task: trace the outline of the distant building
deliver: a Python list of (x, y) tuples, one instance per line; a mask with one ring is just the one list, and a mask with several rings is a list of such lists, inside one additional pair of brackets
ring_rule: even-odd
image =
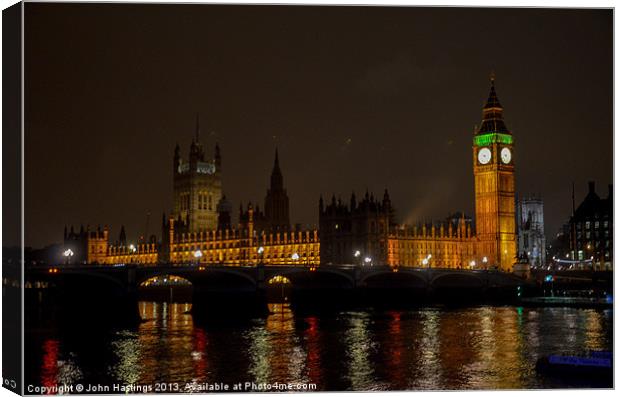
[(85, 231), (82, 225), (79, 232), (75, 232), (73, 226), (71, 226), (69, 232), (65, 226), (63, 244), (63, 258), (58, 259), (66, 264), (81, 264), (85, 263), (102, 264), (107, 262), (106, 258), (107, 254), (109, 232), (107, 226), (104, 226), (103, 231), (99, 225), (96, 230), (92, 231), (88, 225)]
[(388, 259), (388, 239), (389, 229), (393, 221), (393, 213), (389, 195), (386, 189), (382, 201), (377, 200), (367, 192), (362, 200), (358, 203), (354, 192), (351, 196), (349, 205), (343, 203), (341, 199), (336, 200), (335, 196), (331, 197), (331, 202), (325, 205), (322, 196), (319, 201), (319, 232), (321, 244), (321, 256), (323, 263), (347, 264), (361, 263), (366, 257), (377, 263), (386, 263)]
[(543, 200), (540, 198), (531, 197), (520, 200), (518, 203), (517, 213), (519, 249), (519, 254), (524, 256), (528, 259), (530, 266), (539, 267), (546, 263), (546, 243), (544, 229), (544, 211)]
[(174, 151), (173, 164), (173, 208), (172, 215), (180, 226), (181, 222), (188, 232), (195, 232), (216, 229), (218, 222), (217, 206), (222, 196), (221, 168), (222, 164), (220, 150), (217, 144), (215, 146), (213, 159), (206, 159), (203, 146), (200, 142), (200, 128), (199, 121), (197, 118), (195, 135), (190, 146), (189, 161), (185, 161), (181, 158), (180, 149), (177, 143)]
[(570, 243), (570, 257), (576, 260), (583, 260), (592, 259), (595, 269), (612, 269), (613, 265), (613, 186), (609, 184), (607, 198), (600, 198), (595, 191), (595, 183), (591, 180), (588, 184), (588, 193), (569, 220)]
[[(399, 225), (394, 222), (394, 209), (386, 189), (382, 200), (376, 200), (373, 194), (366, 193), (363, 200), (358, 203), (352, 193), (349, 206), (332, 196), (331, 203), (324, 205), (322, 197), (319, 202), (321, 257), (323, 263), (352, 264), (387, 264), (393, 266), (464, 268), (476, 263), (475, 249), (476, 241), (471, 228), (471, 219), (460, 213), (452, 214), (443, 222), (412, 226), (408, 225)], [(478, 262), (478, 267), (483, 267), (482, 256)]]
[(279, 163), (278, 152), (276, 148), (274, 164), (270, 181), (270, 187), (267, 191), (264, 208), (265, 212), (264, 214), (268, 223), (269, 230), (277, 231), (288, 231), (290, 228), (289, 205), (289, 200), (286, 189), (284, 187), (283, 177)]
[(139, 264), (156, 265), (160, 263), (225, 264), (229, 265), (284, 264), (317, 265), (320, 261), (318, 230), (291, 230), (289, 216), (289, 201), (284, 185), (277, 152), (275, 158), (270, 184), (265, 201), (267, 210), (263, 213), (258, 206), (248, 204), (246, 208), (240, 204), (238, 225), (232, 222), (232, 203), (222, 194), (221, 173), (221, 157), (219, 147), (215, 145), (215, 156), (213, 160), (205, 160), (204, 150), (199, 141), (199, 126), (197, 122), (196, 135), (191, 144), (189, 162), (182, 162), (178, 145), (174, 153), (173, 185), (174, 208), (169, 217), (164, 213), (162, 217), (162, 237), (160, 242), (150, 239), (148, 243), (127, 241), (125, 229), (122, 225), (117, 242), (110, 243), (107, 225), (103, 230), (74, 232), (73, 226), (69, 232), (65, 227), (63, 250), (71, 249), (74, 254), (71, 258), (65, 258), (65, 262), (109, 265), (116, 264)]

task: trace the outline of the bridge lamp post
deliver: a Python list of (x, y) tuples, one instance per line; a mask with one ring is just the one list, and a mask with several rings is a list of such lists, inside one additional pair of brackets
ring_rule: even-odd
[(428, 254), (427, 257), (422, 260), (423, 267), (424, 266), (428, 268), (426, 269), (430, 269), (430, 261), (432, 257), (432, 254)]
[(487, 269), (487, 265), (488, 259), (485, 255), (482, 259), (482, 261), (484, 264), (485, 271)]
[(262, 265), (263, 254), (265, 250), (266, 249), (262, 246), (259, 246), (257, 250), (258, 255), (259, 259), (259, 261), (258, 265)]
[(364, 259), (364, 263), (369, 266), (372, 266), (372, 258), (370, 257), (365, 257)]
[(361, 251), (359, 250), (355, 250), (353, 254), (354, 257), (357, 262), (357, 264), (361, 265), (362, 264), (361, 259)]
[(135, 253), (137, 250), (136, 246), (133, 244), (132, 243), (129, 247), (130, 251), (133, 253)]
[(66, 260), (66, 264), (69, 265), (70, 263), (71, 258), (74, 254), (72, 250), (70, 249), (68, 249), (63, 252), (63, 256), (65, 256)]
[(476, 265), (476, 261), (474, 260), (473, 259), (470, 263), (470, 268), (473, 269), (474, 269)]
[(295, 253), (292, 254), (291, 257), (292, 260), (297, 263), (298, 262), (300, 258), (299, 254), (295, 252)]
[(198, 264), (200, 263), (200, 259), (203, 255), (203, 254), (200, 249), (197, 249), (193, 254), (196, 260), (196, 264)]

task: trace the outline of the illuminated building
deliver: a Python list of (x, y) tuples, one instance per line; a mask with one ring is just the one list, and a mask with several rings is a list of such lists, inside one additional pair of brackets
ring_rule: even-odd
[(595, 190), (595, 183), (591, 180), (588, 185), (588, 193), (582, 202), (577, 208), (569, 221), (571, 258), (580, 261), (587, 259), (592, 259), (594, 263), (594, 267), (599, 270), (608, 270), (612, 269), (613, 257), (613, 186), (609, 184), (608, 191), (608, 197), (603, 199), (598, 196)]
[[(177, 232), (174, 223), (174, 218), (168, 221), (168, 236), (164, 243), (169, 247), (169, 261), (173, 263), (222, 264), (237, 266), (258, 265), (256, 264), (308, 265), (319, 264), (320, 260), (319, 251), (319, 239), (317, 230), (294, 231), (280, 231), (257, 230), (254, 223), (254, 209), (250, 203), (243, 215), (243, 220), (237, 228), (204, 231), (198, 232)], [(197, 251), (201, 251), (199, 257), (195, 256)]]
[(545, 264), (546, 256), (546, 246), (544, 230), (544, 221), (543, 202), (541, 198), (530, 197), (520, 200), (518, 206), (518, 216), (519, 254), (526, 254), (531, 266), (539, 267)]
[(513, 147), (512, 133), (506, 128), (503, 118), (503, 109), (498, 99), (492, 77), (489, 97), (483, 109), (483, 120), (473, 139), (473, 167), (475, 184), (476, 232), (472, 230), (470, 221), (464, 216), (457, 220), (452, 217), (445, 223), (418, 226), (398, 225), (393, 222), (394, 213), (387, 190), (382, 201), (378, 201), (368, 194), (358, 206), (353, 195), (349, 206), (334, 198), (325, 208), (321, 197), (319, 204), (319, 211), (321, 243), (321, 257), (325, 263), (374, 263), (398, 266), (463, 268), (490, 268), (497, 267), (510, 272), (516, 259), (515, 193)]
[(160, 243), (151, 242), (128, 243), (123, 226), (117, 244), (108, 243), (108, 229), (94, 231), (67, 232), (65, 227), (64, 247), (82, 255), (71, 260), (73, 264), (129, 264), (156, 265), (161, 263), (207, 265), (225, 264), (235, 266), (244, 266), (262, 264), (268, 265), (273, 264), (309, 266), (321, 263), (318, 230), (291, 230), (289, 220), (289, 204), (277, 153), (265, 202), (267, 211), (263, 213), (251, 204), (240, 208), (238, 225), (233, 226), (231, 215), (232, 205), (221, 192), (220, 168), (221, 164), (220, 148), (216, 146), (215, 159), (211, 162), (205, 162), (203, 148), (199, 143), (199, 125), (190, 149), (190, 162), (182, 163), (177, 145), (174, 155), (174, 209), (170, 217), (162, 216), (162, 238)]
[(240, 207), (238, 224), (234, 228), (231, 217), (232, 204), (222, 195), (220, 150), (216, 144), (214, 160), (207, 161), (199, 137), (199, 124), (190, 148), (189, 162), (182, 162), (178, 145), (175, 149), (173, 163), (174, 207), (170, 217), (163, 216), (161, 244), (151, 242), (127, 246), (123, 242), (109, 246), (106, 232), (87, 237), (88, 263), (114, 264), (125, 263), (157, 264), (161, 263), (184, 264), (223, 264), (237, 266), (264, 264), (315, 265), (320, 263), (374, 265), (459, 268), (498, 268), (511, 272), (517, 253), (513, 138), (503, 121), (503, 109), (498, 99), (492, 78), (490, 93), (483, 111), (483, 120), (473, 139), (473, 169), (475, 185), (476, 231), (472, 229), (471, 220), (462, 214), (450, 216), (446, 222), (417, 226), (395, 224), (394, 211), (387, 189), (380, 201), (367, 193), (359, 203), (353, 193), (348, 205), (333, 196), (329, 204), (319, 201), (319, 230), (290, 230), (289, 203), (276, 151), (270, 186), (265, 197), (265, 213), (251, 204)]
[(480, 268), (488, 266), (483, 254), (476, 256), (476, 248), (477, 240), (473, 234), (471, 229), (463, 217), (459, 222), (457, 227), (453, 227), (453, 222), (418, 226), (400, 225), (392, 228), (388, 241), (388, 265), (393, 266), (433, 267), (450, 268)]
[(321, 257), (324, 263), (354, 263), (362, 265), (385, 264), (392, 266), (406, 266), (419, 267), (423, 266), (457, 268), (470, 264), (475, 258), (475, 246), (476, 240), (464, 217), (459, 220), (457, 227), (453, 227), (453, 223), (448, 221), (438, 226), (434, 224), (418, 226), (398, 225), (394, 223), (394, 211), (387, 189), (381, 201), (376, 200), (373, 195), (366, 194), (363, 200), (357, 203), (354, 193), (348, 206), (333, 197), (331, 203), (325, 206), (321, 198), (319, 203), (320, 219)]
[(200, 140), (200, 129), (199, 122), (197, 118), (195, 137), (192, 141), (189, 154), (189, 161), (183, 161), (178, 143), (175, 148), (173, 162), (173, 199), (174, 204), (172, 215), (175, 219), (182, 220), (190, 233), (195, 231), (215, 229), (218, 221), (217, 206), (222, 196), (221, 168), (222, 164), (219, 146), (215, 145), (214, 159), (205, 160), (205, 152)]
[(483, 122), (474, 137), (473, 154), (473, 161), (475, 185), (476, 235), (478, 242), (478, 251), (484, 254), (490, 262), (505, 270), (511, 270), (515, 261), (517, 244), (515, 218), (515, 173), (513, 149), (513, 138), (511, 133), (507, 128), (503, 119), (503, 108), (498, 99), (492, 77), (490, 94), (486, 104), (483, 109)]
[(104, 226), (103, 231), (100, 226), (95, 230), (91, 231), (88, 225), (85, 231), (82, 225), (79, 232), (75, 232), (72, 225), (68, 233), (66, 226), (64, 231), (63, 248), (63, 252), (71, 254), (71, 257), (67, 256), (64, 258), (67, 263), (75, 264), (94, 263), (102, 264), (107, 263), (108, 245), (108, 235), (109, 237), (108, 227)]

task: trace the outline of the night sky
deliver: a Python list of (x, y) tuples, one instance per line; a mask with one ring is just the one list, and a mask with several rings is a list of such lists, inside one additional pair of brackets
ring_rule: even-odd
[(152, 212), (147, 232), (160, 235), (161, 213), (172, 208), (172, 156), (175, 143), (179, 143), (186, 159), (194, 130), (196, 114), (200, 114), (203, 143), (210, 155), (217, 140), (222, 150), (224, 191), (236, 212), (240, 201), (263, 203), (277, 145), (290, 203), (292, 223), (318, 224), (318, 196), (340, 195), (347, 203), (353, 189), (361, 196), (367, 188), (379, 195), (388, 187), (399, 223), (438, 220), (459, 209), (473, 216), (472, 132), (488, 94), (490, 71), (495, 70), (498, 96), (505, 109), (505, 121), (514, 134), (517, 190), (518, 196), (542, 195), (545, 203), (546, 233), (550, 238), (571, 213), (571, 184), (574, 180), (578, 202), (586, 195), (587, 180), (596, 180), (598, 193), (605, 197), (613, 176), (612, 67), (612, 11), (604, 10), (404, 8), (354, 7), (61, 4), (26, 4), (25, 27), (26, 245), (38, 247), (61, 241), (64, 224), (109, 224), (112, 241), (116, 239), (123, 223), (132, 242), (147, 228), (147, 211)]

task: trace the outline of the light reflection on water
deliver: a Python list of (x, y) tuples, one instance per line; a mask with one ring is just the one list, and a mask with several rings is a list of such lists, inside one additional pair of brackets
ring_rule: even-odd
[(86, 324), (77, 337), (58, 331), (31, 335), (28, 339), (27, 359), (29, 384), (50, 386), (61, 383), (150, 384), (157, 382), (178, 382), (183, 386), (187, 383), (222, 382), (230, 384), (241, 382), (269, 383), (278, 382), (316, 383), (319, 390), (377, 390), (534, 388), (579, 386), (542, 378), (535, 373), (534, 365), (538, 357), (548, 354), (581, 354), (588, 350), (611, 350), (612, 312), (569, 308), (478, 307), (453, 309), (429, 308), (407, 311), (353, 311), (327, 315), (295, 316), (287, 304), (271, 305), (271, 315), (264, 319), (256, 319), (237, 324), (196, 325), (190, 312), (191, 304), (140, 302), (139, 311), (145, 321), (133, 329), (91, 333)]

